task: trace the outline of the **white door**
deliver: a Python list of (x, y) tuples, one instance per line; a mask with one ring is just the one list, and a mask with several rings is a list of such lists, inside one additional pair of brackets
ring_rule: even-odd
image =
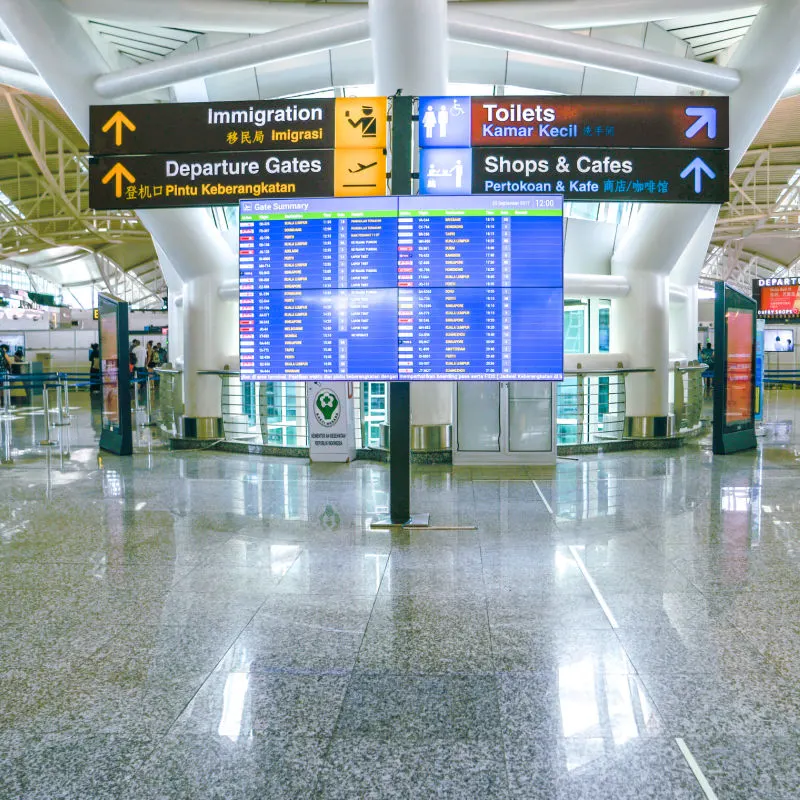
[(458, 465), (507, 464), (556, 464), (554, 397), (554, 384), (547, 382), (458, 382), (455, 394), (453, 463)]

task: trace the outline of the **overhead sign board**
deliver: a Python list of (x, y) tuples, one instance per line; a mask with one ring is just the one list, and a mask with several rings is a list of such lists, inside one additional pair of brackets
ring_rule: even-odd
[(356, 149), (384, 149), (386, 145), (387, 99), (383, 97), (304, 100), (300, 99), (207, 103), (179, 103), (91, 106), (90, 111), (90, 151), (94, 156), (229, 151), (351, 148)]
[(224, 205), (236, 205), (243, 198), (282, 197), (383, 196), (386, 192), (386, 157), (382, 150), (301, 150), (297, 151), (261, 151), (226, 153), (200, 153), (100, 158), (90, 164), (90, 206), (95, 209), (127, 209)]
[(517, 146), (692, 148), (711, 148), (724, 149), (729, 147), (729, 103), (727, 97), (680, 97), (664, 96), (620, 97), (598, 96), (543, 97), (493, 97), (438, 96), (420, 97), (419, 116), (419, 147)]
[(796, 277), (782, 277), (779, 278), (754, 279), (752, 283), (753, 297), (757, 304), (758, 317), (774, 322), (800, 322), (800, 280)]
[(679, 150), (586, 148), (486, 148), (428, 149), (420, 153), (420, 194), (504, 194), (563, 193), (566, 200), (653, 202), (689, 202), (722, 203), (728, 200), (728, 152), (724, 150)]

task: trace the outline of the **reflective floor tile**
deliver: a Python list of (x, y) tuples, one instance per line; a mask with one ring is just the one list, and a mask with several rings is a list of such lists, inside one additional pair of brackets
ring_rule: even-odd
[(732, 670), (723, 677), (717, 674), (642, 674), (641, 679), (663, 720), (665, 732), (675, 736), (702, 735), (710, 730), (721, 736), (735, 737), (760, 736), (780, 738), (800, 733), (800, 702), (793, 684), (787, 683), (769, 666), (762, 673)]
[(722, 676), (740, 670), (754, 672), (767, 665), (751, 642), (732, 626), (685, 623), (674, 626), (666, 625), (650, 628), (643, 628), (620, 630), (618, 635), (637, 671), (645, 674), (671, 672), (681, 674), (697, 673)]
[(663, 723), (652, 699), (637, 676), (598, 672), (590, 660), (560, 669), (546, 672), (498, 674), (503, 729), (506, 735), (532, 741), (543, 738), (590, 739), (599, 738), (621, 741), (658, 735), (663, 732)]
[(353, 668), (374, 602), (372, 597), (356, 597), (336, 598), (314, 595), (278, 595), (268, 600), (238, 637), (218, 667), (218, 671), (270, 672), (282, 668), (315, 670), (338, 669), (348, 670)]
[(527, 622), (491, 624), (492, 651), (496, 669), (503, 672), (522, 671), (527, 672), (566, 669), (579, 664), (590, 664), (595, 672), (626, 674), (636, 671), (613, 630), (591, 630), (564, 628), (545, 628), (539, 624)]
[(388, 554), (383, 552), (374, 552), (369, 549), (348, 547), (332, 548), (311, 547), (303, 550), (294, 563), (281, 580), (278, 589), (278, 593), (295, 594), (359, 595), (375, 595), (379, 590), (388, 559)]
[(600, 630), (610, 630), (610, 624), (597, 600), (588, 588), (585, 594), (561, 594), (551, 590), (544, 590), (525, 592), (487, 592), (487, 602), (490, 624), (493, 628), (507, 624), (514, 625), (527, 625), (542, 631), (562, 628)]
[(176, 733), (210, 734), (227, 727), (229, 720), (234, 719), (240, 735), (266, 733), (290, 737), (299, 736), (321, 737), (331, 733), (338, 718), (350, 675), (342, 670), (331, 670), (311, 673), (306, 670), (279, 669), (270, 674), (235, 672), (212, 674), (179, 717), (174, 729)]
[(389, 559), (380, 590), (380, 594), (411, 595), (419, 595), (473, 593), (477, 595), (482, 593), (483, 579), (480, 547), (476, 544), (468, 549), (438, 548), (430, 546), (420, 551), (394, 549)]
[(290, 738), (257, 733), (241, 734), (236, 730), (235, 719), (220, 725), (219, 731), (205, 735), (173, 734), (162, 740), (153, 756), (132, 775), (123, 794), (124, 800), (229, 800), (262, 800), (272, 798), (304, 800), (311, 797), (324, 752), (324, 744), (318, 739), (296, 736)]
[(445, 800), (505, 800), (509, 797), (503, 749), (501, 744), (492, 742), (430, 741), (424, 744), (412, 744), (403, 739), (380, 741), (336, 735), (327, 754), (319, 776), (315, 796), (325, 800), (351, 800), (357, 798), (367, 800), (386, 800), (416, 798), (441, 798)]
[(365, 671), (407, 672), (413, 673), (490, 672), (494, 670), (485, 600), (467, 597), (422, 597), (399, 595), (397, 596), (378, 596), (357, 661), (357, 669)]
[(590, 738), (575, 740), (553, 737), (535, 741), (512, 736), (505, 741), (511, 796), (520, 800), (648, 800), (705, 800), (705, 796), (674, 740), (665, 738), (631, 739)]
[(492, 675), (448, 675), (426, 676), (364, 672), (355, 672), (349, 685), (337, 726), (337, 735), (386, 742), (394, 740), (420, 744), (430, 741), (499, 741), (501, 736), (497, 679)]
[(141, 766), (156, 747), (155, 740), (129, 738), (111, 735), (68, 735), (50, 734), (43, 736), (27, 736), (5, 737), (0, 740), (0, 796), (17, 800), (104, 800), (122, 795), (131, 776)]
[(728, 800), (751, 800), (755, 798), (768, 798), (772, 800), (794, 800), (800, 796), (800, 764), (798, 760), (798, 736), (767, 738), (760, 737), (718, 737), (710, 730), (704, 734), (687, 737), (686, 743), (718, 797)]

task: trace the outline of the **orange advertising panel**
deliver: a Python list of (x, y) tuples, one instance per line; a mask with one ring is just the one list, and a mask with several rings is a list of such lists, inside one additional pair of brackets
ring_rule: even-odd
[(726, 425), (732, 425), (749, 422), (752, 414), (753, 378), (753, 315), (751, 311), (738, 309), (726, 311), (727, 339), (727, 376), (725, 417)]

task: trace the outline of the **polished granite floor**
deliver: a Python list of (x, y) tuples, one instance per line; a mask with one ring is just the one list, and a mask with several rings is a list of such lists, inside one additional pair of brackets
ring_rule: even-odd
[(758, 452), (714, 459), (705, 440), (679, 450), (561, 459), (554, 476), (523, 469), (414, 468), (414, 509), (431, 511), (438, 530), (396, 533), (370, 531), (387, 506), (388, 472), (383, 464), (336, 466), (216, 453), (167, 451), (142, 432), (133, 458), (97, 457), (96, 421), (78, 397), (72, 427), (54, 431), (58, 443), (44, 456), (40, 414), (0, 422), (5, 455), (0, 482), (0, 798), (89, 800), (161, 798), (426, 798), (550, 800), (764, 799), (800, 798), (800, 427), (795, 394), (771, 394)]

